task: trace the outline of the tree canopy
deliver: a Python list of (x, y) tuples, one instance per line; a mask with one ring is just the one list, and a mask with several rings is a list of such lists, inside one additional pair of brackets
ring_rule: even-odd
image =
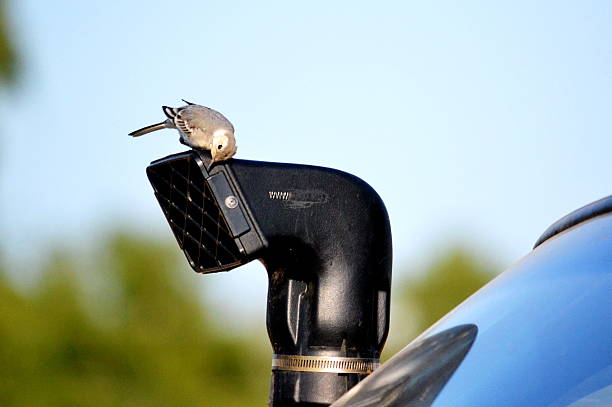
[[(199, 406), (204, 405), (251, 406), (266, 405), (270, 374), (270, 348), (265, 337), (227, 335), (202, 305), (201, 294), (194, 287), (191, 278), (205, 278), (188, 272), (179, 250), (173, 242), (167, 244), (134, 234), (119, 233), (106, 237), (99, 249), (85, 260), (68, 251), (55, 251), (44, 261), (45, 269), (35, 286), (26, 291), (17, 289), (0, 266), (0, 406), (17, 406)], [(443, 254), (416, 280), (405, 281), (401, 296), (392, 300), (408, 305), (406, 311), (419, 316), (419, 332), (492, 277), (468, 251), (456, 249)]]

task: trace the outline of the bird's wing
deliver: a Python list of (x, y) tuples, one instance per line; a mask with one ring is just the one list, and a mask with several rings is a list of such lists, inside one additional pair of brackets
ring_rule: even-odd
[(171, 119), (177, 128), (181, 131), (189, 135), (196, 129), (201, 130), (206, 133), (216, 128), (223, 128), (230, 129), (234, 133), (234, 128), (231, 122), (224, 116), (220, 113), (214, 110), (201, 105), (189, 104), (190, 105), (174, 108), (164, 106), (163, 110), (167, 117)]
[(177, 128), (182, 132), (187, 134), (191, 134), (192, 130), (192, 128), (189, 123), (189, 121), (182, 118), (180, 114), (174, 119), (174, 122)]
[(180, 110), (175, 121), (178, 128), (187, 133), (191, 132), (195, 129), (206, 131), (211, 124), (207, 114), (207, 109), (201, 106), (195, 105), (189, 105)]
[(172, 120), (177, 129), (186, 134), (189, 135), (192, 133), (193, 128), (197, 126), (197, 124), (193, 122), (193, 114), (191, 111), (190, 106), (194, 105), (182, 106), (184, 107), (175, 108), (164, 106), (162, 108), (164, 113), (168, 118)]

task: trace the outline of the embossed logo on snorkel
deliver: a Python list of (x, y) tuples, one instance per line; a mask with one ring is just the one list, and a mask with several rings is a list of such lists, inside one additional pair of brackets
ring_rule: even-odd
[(280, 201), (282, 207), (289, 209), (303, 209), (308, 208), (316, 204), (325, 204), (328, 200), (328, 196), (326, 192), (315, 190), (294, 190), (280, 191), (268, 191), (270, 201), (271, 200), (275, 200)]

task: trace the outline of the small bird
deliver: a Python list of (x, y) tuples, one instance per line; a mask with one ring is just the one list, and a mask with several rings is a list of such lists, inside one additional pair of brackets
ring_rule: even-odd
[(162, 106), (163, 111), (167, 118), (165, 121), (151, 125), (129, 133), (133, 137), (138, 137), (151, 132), (163, 129), (178, 129), (180, 136), (180, 142), (192, 148), (210, 151), (213, 162), (217, 162), (227, 160), (233, 157), (237, 150), (233, 125), (227, 118), (217, 111), (210, 108), (192, 103), (182, 99), (187, 105), (176, 108)]

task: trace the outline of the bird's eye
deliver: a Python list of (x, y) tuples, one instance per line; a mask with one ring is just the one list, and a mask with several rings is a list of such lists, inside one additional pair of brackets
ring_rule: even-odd
[(220, 150), (222, 149), (222, 145), (218, 145), (217, 149), (218, 147), (218, 150)]

